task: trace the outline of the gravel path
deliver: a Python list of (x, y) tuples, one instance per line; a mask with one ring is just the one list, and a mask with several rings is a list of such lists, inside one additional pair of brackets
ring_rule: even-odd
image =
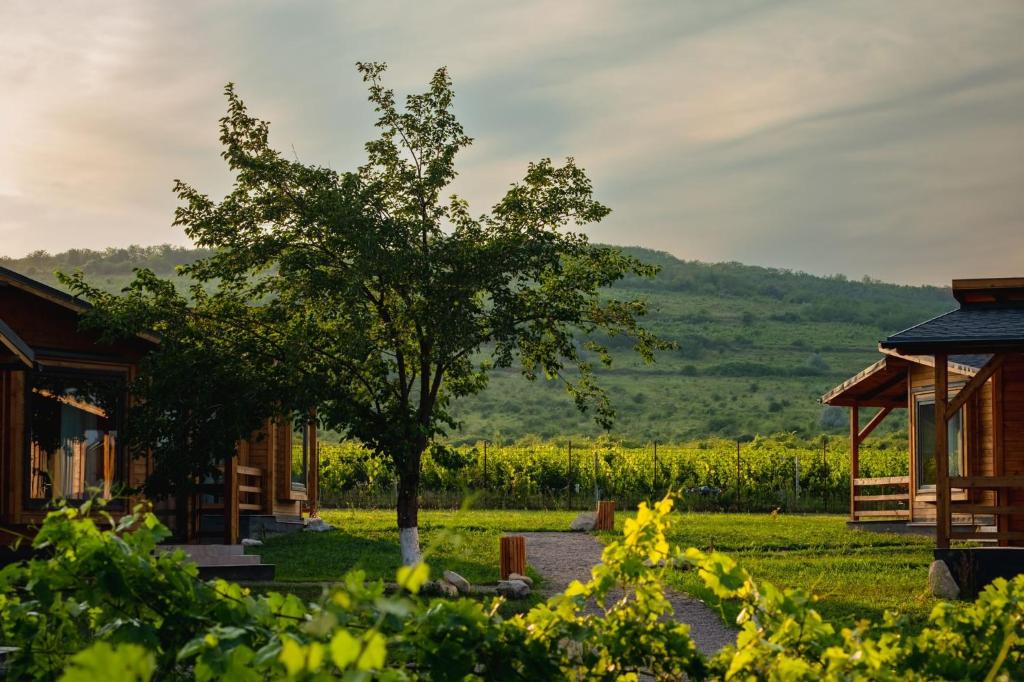
[[(591, 534), (572, 532), (530, 532), (518, 534), (526, 538), (526, 560), (545, 580), (543, 591), (553, 593), (560, 592), (573, 580), (589, 581), (591, 567), (600, 562), (602, 546)], [(666, 590), (666, 595), (674, 608), (676, 619), (691, 626), (691, 636), (700, 651), (707, 655), (712, 655), (726, 645), (735, 643), (736, 632), (722, 623), (720, 616), (701, 601), (673, 590)]]

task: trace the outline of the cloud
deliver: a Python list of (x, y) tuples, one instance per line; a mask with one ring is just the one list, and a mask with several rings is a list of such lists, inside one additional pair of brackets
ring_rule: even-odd
[(464, 156), (456, 189), (483, 211), (536, 157), (573, 155), (590, 171), (599, 195), (615, 212), (592, 232), (596, 239), (662, 248), (683, 257), (745, 262), (914, 282), (944, 282), (957, 275), (1021, 274), (1024, 150), (1024, 47), (1019, 39), (1024, 9), (1016, 2), (741, 2), (715, 3), (578, 1), (505, 3), (452, 0), (438, 3), (218, 2), (146, 3), (6, 3), (0, 12), (0, 217), (1, 253), (185, 240), (170, 224), (175, 202), (169, 187), (178, 176), (215, 195), (230, 187), (216, 143), (224, 82), (234, 81), (254, 112), (271, 121), (274, 143), (306, 160), (346, 168), (358, 164), (374, 121), (353, 63), (358, 60), (388, 60), (390, 84), (401, 92), (422, 88), (434, 68), (446, 63), (456, 81), (458, 113), (477, 142)]

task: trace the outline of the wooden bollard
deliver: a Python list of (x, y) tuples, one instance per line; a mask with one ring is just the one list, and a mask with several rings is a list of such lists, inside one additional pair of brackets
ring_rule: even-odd
[(526, 563), (525, 540), (525, 536), (505, 536), (500, 538), (500, 575), (502, 580), (507, 580), (512, 573), (516, 573), (522, 575), (526, 575)]
[(599, 501), (598, 505), (597, 516), (595, 527), (596, 530), (614, 530), (614, 525), (615, 501)]

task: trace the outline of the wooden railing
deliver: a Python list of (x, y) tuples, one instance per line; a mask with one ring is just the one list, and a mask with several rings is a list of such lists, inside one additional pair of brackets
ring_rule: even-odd
[[(910, 518), (909, 504), (910, 498), (909, 490), (910, 482), (910, 476), (893, 476), (895, 477), (853, 478), (852, 485), (851, 519), (855, 521), (861, 518)], [(864, 488), (895, 488), (901, 491), (897, 493), (885, 492), (863, 492)]]
[[(263, 479), (265, 470), (256, 467), (237, 465), (235, 467), (238, 479), (237, 489), (238, 508), (240, 512), (257, 512), (264, 509), (263, 499), (264, 491)], [(205, 502), (200, 497), (200, 506), (202, 511), (223, 511), (224, 488), (222, 483), (200, 485), (200, 491), (215, 498), (217, 502)], [(219, 470), (223, 472), (222, 466)]]
[[(975, 514), (992, 515), (996, 520), (996, 530), (992, 531), (979, 530), (963, 531), (955, 531), (950, 528), (949, 538), (953, 540), (988, 540), (1000, 542), (1024, 540), (1024, 531), (999, 530), (1007, 524), (998, 522), (1000, 518), (1015, 514), (1024, 515), (1024, 506), (999, 503), (991, 504), (967, 501), (951, 501), (950, 506), (950, 517), (954, 514)], [(949, 478), (950, 495), (954, 489), (963, 490), (987, 490), (996, 491), (1003, 500), (1009, 489), (1024, 489), (1024, 475), (1002, 475), (1000, 476), (962, 476)]]

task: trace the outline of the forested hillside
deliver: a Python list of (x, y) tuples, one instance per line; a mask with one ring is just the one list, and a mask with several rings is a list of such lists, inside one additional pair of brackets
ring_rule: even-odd
[[(842, 277), (827, 278), (733, 263), (711, 264), (680, 260), (665, 253), (636, 248), (630, 252), (663, 268), (655, 280), (629, 279), (608, 292), (615, 297), (645, 296), (652, 307), (646, 323), (663, 337), (678, 342), (679, 350), (661, 353), (656, 364), (647, 368), (628, 352), (628, 339), (606, 339), (617, 352), (614, 367), (600, 370), (599, 377), (610, 390), (619, 416), (613, 434), (631, 441), (692, 439), (709, 435), (737, 437), (793, 430), (805, 435), (843, 429), (846, 417), (841, 411), (824, 409), (816, 401), (822, 393), (877, 358), (876, 342), (888, 334), (953, 307), (948, 289), (891, 285), (874, 281), (850, 281)], [(512, 370), (498, 373), (485, 393), (454, 406), (465, 426), (454, 440), (512, 440), (534, 435), (544, 438), (597, 435), (600, 431), (587, 416), (578, 415), (559, 382), (527, 382)], [(38, 252), (20, 259), (0, 258), (1, 265), (55, 285), (54, 271), (81, 269), (97, 283), (113, 291), (127, 283), (133, 267), (148, 267), (169, 276), (177, 265), (203, 256), (203, 251), (166, 246), (134, 247), (101, 251), (74, 250), (54, 255)], [(898, 428), (900, 420), (888, 420), (885, 427)]]

